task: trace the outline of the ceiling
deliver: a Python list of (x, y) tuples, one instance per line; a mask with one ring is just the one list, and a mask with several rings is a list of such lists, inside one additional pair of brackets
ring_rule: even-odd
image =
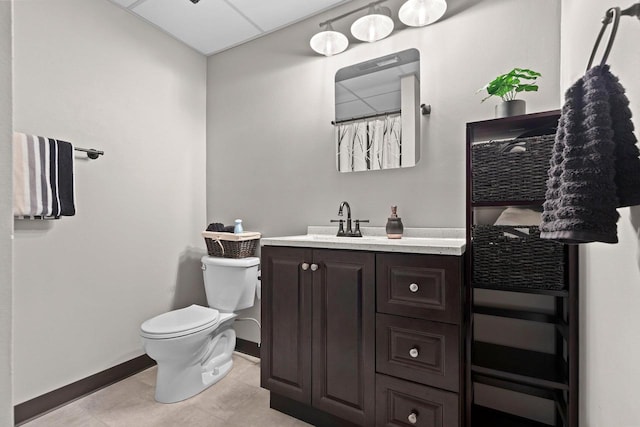
[(110, 0), (114, 3), (126, 9), (192, 47), (205, 55), (211, 55), (267, 34), (342, 4), (350, 2), (352, 0), (201, 0), (195, 4), (190, 0)]

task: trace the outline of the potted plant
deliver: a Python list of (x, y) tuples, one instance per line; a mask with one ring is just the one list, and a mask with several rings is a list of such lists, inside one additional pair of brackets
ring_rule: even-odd
[(542, 75), (534, 70), (519, 68), (515, 68), (505, 74), (500, 75), (480, 89), (479, 88), (478, 92), (486, 90), (488, 94), (481, 102), (483, 102), (492, 96), (496, 96), (501, 98), (503, 102), (495, 106), (496, 118), (525, 114), (526, 110), (526, 104), (524, 100), (516, 99), (517, 93), (537, 91), (538, 87), (535, 80)]

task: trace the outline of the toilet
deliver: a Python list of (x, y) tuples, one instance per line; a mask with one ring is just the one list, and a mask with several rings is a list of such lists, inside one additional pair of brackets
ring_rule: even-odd
[(140, 332), (145, 352), (157, 362), (157, 374), (155, 398), (160, 403), (173, 403), (187, 399), (203, 391), (223, 378), (231, 369), (233, 364), (232, 357), (236, 341), (236, 335), (232, 326), (236, 316), (235, 311), (254, 306), (258, 281), (259, 258), (255, 257), (235, 259), (205, 256), (201, 260), (208, 307), (193, 305), (161, 314), (142, 323)]

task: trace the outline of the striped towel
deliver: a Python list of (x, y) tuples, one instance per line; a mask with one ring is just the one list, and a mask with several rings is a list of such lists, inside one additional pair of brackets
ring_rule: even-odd
[(58, 218), (62, 215), (70, 216), (75, 214), (73, 146), (67, 142), (44, 137), (19, 133), (14, 133), (13, 144), (13, 208), (15, 217), (29, 217)]

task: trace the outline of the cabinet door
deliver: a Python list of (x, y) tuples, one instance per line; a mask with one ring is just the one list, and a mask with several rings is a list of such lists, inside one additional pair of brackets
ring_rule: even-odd
[(303, 263), (311, 264), (312, 254), (310, 249), (298, 248), (270, 247), (264, 246), (261, 253), (262, 263), (261, 277), (262, 283), (261, 315), (262, 319), (261, 338), (261, 386), (281, 395), (307, 404), (311, 404), (311, 301), (312, 295), (310, 270), (305, 271), (301, 268)]
[(313, 382), (312, 403), (314, 407), (359, 425), (370, 426), (374, 424), (375, 408), (375, 275), (374, 271), (375, 259), (374, 254), (364, 252), (327, 250), (314, 250), (314, 264), (318, 265), (318, 270), (313, 273)]

